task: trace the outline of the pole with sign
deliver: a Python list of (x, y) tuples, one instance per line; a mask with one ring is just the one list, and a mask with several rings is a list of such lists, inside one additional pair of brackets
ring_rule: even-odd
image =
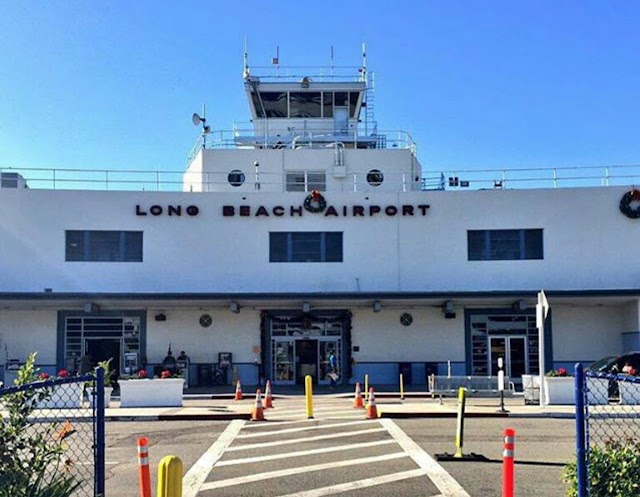
[(545, 347), (544, 336), (545, 322), (549, 309), (549, 304), (543, 289), (538, 294), (538, 302), (536, 306), (536, 324), (538, 332), (538, 339), (539, 345), (538, 349), (539, 361), (540, 387), (539, 397), (540, 401), (540, 406), (544, 407), (546, 403), (546, 397), (544, 389), (544, 378), (546, 369), (545, 362)]

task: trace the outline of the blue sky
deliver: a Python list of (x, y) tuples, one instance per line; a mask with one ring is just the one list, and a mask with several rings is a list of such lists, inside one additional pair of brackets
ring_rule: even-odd
[(182, 170), (187, 153), (199, 135), (189, 118), (205, 102), (214, 128), (230, 129), (234, 121), (249, 121), (241, 77), (244, 34), (248, 35), (250, 63), (266, 65), (279, 44), (282, 65), (327, 65), (332, 44), (337, 64), (359, 65), (361, 41), (367, 43), (368, 61), (377, 78), (376, 116), (382, 129), (408, 129), (417, 141), (421, 163), (430, 171), (458, 168), (640, 164), (638, 121), (640, 114), (640, 3), (613, 1), (389, 1), (309, 2), (291, 1), (193, 2), (109, 1), (0, 1), (0, 166), (107, 168)]

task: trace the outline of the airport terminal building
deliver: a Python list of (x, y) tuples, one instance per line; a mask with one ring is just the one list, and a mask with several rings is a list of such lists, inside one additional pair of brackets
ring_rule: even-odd
[[(337, 352), (342, 383), (354, 383), (368, 373), (372, 384), (396, 384), (400, 372), (408, 383), (423, 384), (430, 373), (487, 376), (496, 373), (497, 357), (505, 357), (507, 375), (516, 381), (524, 373), (538, 374), (538, 355), (544, 353), (549, 369), (639, 348), (640, 314), (640, 193), (626, 180), (603, 174), (603, 186), (556, 186), (558, 170), (521, 182), (515, 173), (489, 174), (490, 181), (476, 180), (471, 174), (423, 172), (409, 133), (380, 131), (375, 121), (372, 77), (363, 66), (355, 78), (314, 76), (258, 77), (245, 70), (244, 85), (253, 121), (246, 128), (211, 132), (202, 116), (193, 116), (203, 132), (180, 179), (167, 173), (90, 172), (88, 176), (69, 171), (1, 170), (0, 204), (0, 377), (36, 349), (40, 367), (52, 373), (62, 368), (77, 372), (85, 355), (95, 361), (113, 357), (120, 373), (161, 365), (170, 344), (174, 354), (184, 349), (190, 358), (190, 385), (209, 385), (213, 368), (230, 366), (246, 384), (257, 384), (260, 376), (278, 385), (298, 384), (307, 373), (326, 385), (328, 352)], [(552, 308), (545, 331), (545, 351), (539, 350), (535, 311), (536, 295), (544, 288)]]

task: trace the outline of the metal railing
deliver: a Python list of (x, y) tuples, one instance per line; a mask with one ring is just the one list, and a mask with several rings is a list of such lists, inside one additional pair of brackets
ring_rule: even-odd
[[(429, 172), (417, 177), (408, 174), (383, 171), (384, 181), (380, 188), (367, 183), (367, 173), (348, 172), (344, 178), (339, 181), (328, 182), (328, 191), (361, 192), (390, 191), (389, 185), (394, 185), (394, 192), (446, 190), (455, 191), (486, 189), (511, 189), (622, 186), (640, 185), (640, 165), (617, 165), (558, 168), (533, 168), (444, 171), (436, 174)], [(242, 171), (244, 178), (241, 184), (230, 187), (229, 172), (199, 172), (167, 170), (105, 169), (0, 167), (0, 173), (19, 173), (27, 182), (29, 188), (61, 190), (160, 191), (190, 191), (189, 184), (198, 184), (202, 188), (196, 191), (287, 191), (286, 174), (259, 172), (259, 178), (255, 176), (253, 165), (247, 165)]]
[(252, 127), (250, 123), (240, 123), (231, 130), (215, 130), (200, 136), (187, 155), (187, 165), (191, 162), (200, 150), (207, 149), (268, 148), (276, 149), (293, 148), (330, 148), (338, 144), (353, 143), (356, 148), (360, 147), (382, 149), (410, 149), (415, 156), (417, 152), (417, 145), (409, 133), (402, 130), (376, 130), (367, 134), (363, 124), (358, 129), (341, 132), (337, 132), (333, 127), (327, 128), (316, 127), (311, 125), (307, 128), (287, 130), (283, 131), (282, 127), (270, 126), (269, 121), (265, 119), (264, 130), (258, 130)]
[[(459, 388), (466, 388), (468, 392), (473, 393), (494, 394), (498, 394), (499, 390), (499, 381), (497, 376), (446, 376), (430, 375), (428, 383), (430, 393), (438, 395), (448, 394), (457, 395)], [(515, 389), (514, 385), (506, 375), (504, 379), (505, 388), (508, 393), (512, 394)]]
[[(23, 385), (0, 389), (0, 423), (5, 424), (1, 432), (6, 435), (4, 450), (14, 450), (9, 454), (3, 454), (3, 463), (0, 469), (0, 479), (4, 486), (16, 485), (25, 493), (24, 485), (48, 489), (62, 478), (72, 481), (77, 487), (72, 495), (79, 497), (96, 497), (105, 495), (105, 434), (104, 369), (98, 368), (95, 376), (88, 375), (40, 381)], [(28, 411), (27, 424), (16, 433), (9, 424), (22, 417), (15, 410)], [(10, 457), (14, 464), (9, 465), (5, 457)], [(20, 474), (20, 468), (26, 468), (25, 474)], [(12, 472), (2, 476), (3, 470)], [(2, 490), (11, 492), (8, 487)]]
[(640, 378), (633, 376), (585, 371), (580, 363), (575, 366), (576, 434), (576, 461), (575, 470), (572, 474), (578, 497), (607, 497), (611, 495), (631, 495), (637, 493), (637, 483), (640, 478)]

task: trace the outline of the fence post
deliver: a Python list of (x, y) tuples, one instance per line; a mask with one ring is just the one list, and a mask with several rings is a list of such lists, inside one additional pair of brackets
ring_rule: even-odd
[(94, 403), (96, 407), (96, 421), (95, 444), (96, 448), (95, 455), (95, 485), (96, 495), (105, 495), (105, 401), (104, 394), (105, 384), (104, 369), (99, 366), (96, 371), (96, 383), (94, 391), (95, 396)]
[(577, 363), (574, 368), (575, 376), (575, 386), (574, 393), (575, 397), (576, 441), (576, 455), (577, 497), (588, 497), (587, 477), (586, 448), (585, 399), (585, 377), (583, 367), (581, 363)]

